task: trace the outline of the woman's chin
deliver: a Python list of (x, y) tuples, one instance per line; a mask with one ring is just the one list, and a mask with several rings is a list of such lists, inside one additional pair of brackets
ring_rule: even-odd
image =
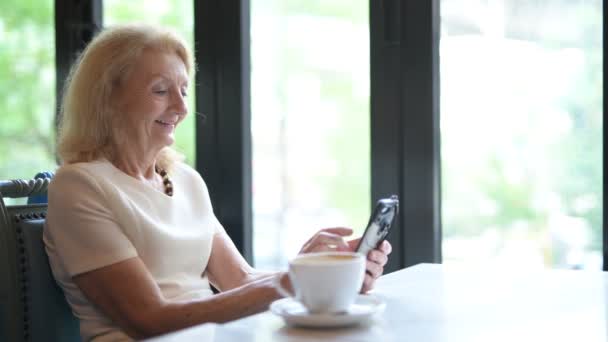
[(159, 143), (157, 143), (161, 148), (168, 147), (172, 146), (175, 142), (175, 139), (173, 135), (168, 135), (166, 136), (161, 137), (156, 141)]

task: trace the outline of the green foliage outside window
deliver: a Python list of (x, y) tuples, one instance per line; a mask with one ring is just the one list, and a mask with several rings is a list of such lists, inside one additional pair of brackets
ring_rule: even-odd
[(55, 136), (54, 121), (56, 109), (55, 92), (55, 49), (53, 0), (5, 0), (0, 2), (0, 179), (30, 178), (40, 171), (52, 171), (56, 168), (55, 157)]
[[(583, 218), (589, 223), (593, 233), (591, 249), (600, 251), (602, 242), (602, 76), (602, 47), (597, 35), (601, 33), (601, 10), (591, 8), (570, 15), (586, 26), (577, 31), (582, 33), (574, 41), (585, 49), (585, 70), (572, 86), (568, 97), (563, 98), (562, 108), (571, 116), (572, 131), (567, 137), (543, 151), (553, 163), (544, 180), (530, 178), (519, 184), (510, 184), (505, 173), (505, 162), (499, 158), (489, 160), (475, 175), (476, 191), (496, 202), (496, 214), (486, 217), (477, 215), (473, 225), (465, 207), (451, 216), (450, 229), (444, 232), (444, 237), (476, 235), (483, 227), (494, 226), (506, 231), (522, 220), (528, 221), (533, 233), (548, 225), (548, 215), (537, 207), (534, 193), (542, 180), (561, 200), (565, 214)], [(0, 145), (0, 179), (29, 178), (39, 172), (55, 169), (55, 113), (57, 108), (55, 82), (54, 2), (50, 0), (2, 0), (0, 4)], [(370, 205), (359, 200), (369, 196), (369, 138), (352, 132), (360, 132), (370, 125), (368, 120), (349, 120), (353, 117), (366, 116), (369, 111), (368, 97), (354, 97), (348, 79), (329, 70), (311, 70), (323, 74), (322, 96), (341, 110), (333, 120), (343, 127), (329, 138), (331, 154), (344, 157), (337, 161), (335, 174), (318, 180), (327, 185), (330, 202), (338, 207), (347, 208), (354, 222), (363, 222)], [(127, 1), (105, 0), (104, 5), (104, 19), (106, 24), (137, 21), (159, 24), (176, 28), (192, 45), (193, 39), (192, 1)], [(344, 1), (266, 1), (273, 6), (282, 6), (285, 14), (343, 18), (359, 23), (368, 21), (367, 7), (344, 5)], [(194, 164), (194, 82), (192, 78), (189, 101), (190, 115), (177, 132), (177, 148), (185, 154), (189, 163)], [(284, 50), (286, 64), (277, 67), (306, 69), (306, 63), (297, 52)], [(443, 190), (455, 189), (461, 178), (461, 174), (447, 175), (443, 169)], [(546, 49), (559, 48), (563, 43), (560, 35), (543, 41)], [(547, 257), (548, 263), (558, 262), (560, 252), (556, 250)], [(458, 194), (458, 201), (468, 205), (467, 194)]]

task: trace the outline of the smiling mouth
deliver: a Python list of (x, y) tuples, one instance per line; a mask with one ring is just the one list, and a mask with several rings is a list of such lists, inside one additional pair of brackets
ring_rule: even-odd
[(155, 122), (166, 126), (175, 126), (175, 122), (167, 122), (160, 120), (155, 120)]

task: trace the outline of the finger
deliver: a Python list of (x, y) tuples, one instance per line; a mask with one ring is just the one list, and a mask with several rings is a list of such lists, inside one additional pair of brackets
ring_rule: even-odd
[(366, 274), (370, 275), (371, 276), (375, 279), (381, 276), (383, 272), (383, 266), (378, 264), (374, 262), (369, 262), (369, 260), (366, 264)]
[(304, 253), (308, 253), (329, 252), (344, 252), (349, 250), (345, 250), (347, 249), (337, 247), (333, 245), (314, 245), (301, 252)]
[(285, 290), (293, 295), (294, 293), (294, 291), (293, 286), (289, 277), (287, 273), (285, 272), (281, 273), (283, 274), (278, 275), (279, 279), (280, 286), (284, 288)]
[(343, 227), (331, 227), (329, 228), (325, 228), (320, 230), (312, 236), (306, 241), (304, 245), (305, 245), (311, 242), (317, 235), (322, 233), (324, 232), (332, 234), (334, 234), (342, 236), (348, 236), (352, 234), (353, 230), (349, 228)]
[(345, 241), (342, 236), (327, 232), (319, 232), (313, 239), (312, 243), (320, 244), (333, 245), (339, 246), (343, 248), (348, 248), (348, 244)]
[(372, 250), (368, 253), (367, 258), (367, 260), (374, 262), (382, 266), (386, 264), (388, 260), (388, 256), (382, 251), (378, 250)]
[(320, 232), (325, 232), (342, 236), (348, 236), (352, 235), (353, 231), (351, 228), (343, 227), (332, 227), (330, 228), (325, 228), (320, 230)]
[(361, 238), (356, 238), (358, 239), (355, 239), (347, 241), (347, 243), (351, 251), (354, 251), (358, 245)]
[(375, 279), (369, 275), (366, 274), (360, 291), (361, 293), (365, 293), (373, 289), (375, 283)]
[(385, 240), (384, 240), (382, 244), (380, 246), (380, 250), (384, 252), (386, 254), (384, 255), (389, 255), (392, 251), (392, 246), (389, 241)]
[(348, 245), (341, 236), (336, 235), (325, 232), (320, 232), (314, 236), (310, 242), (303, 247), (301, 252), (306, 253), (312, 252), (329, 251), (348, 251), (350, 250)]

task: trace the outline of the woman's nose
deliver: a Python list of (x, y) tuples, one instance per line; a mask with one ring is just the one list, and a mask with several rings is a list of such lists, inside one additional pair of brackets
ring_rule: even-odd
[(183, 115), (187, 114), (188, 110), (186, 99), (185, 96), (179, 91), (175, 91), (174, 94), (172, 103), (173, 109), (177, 114)]

